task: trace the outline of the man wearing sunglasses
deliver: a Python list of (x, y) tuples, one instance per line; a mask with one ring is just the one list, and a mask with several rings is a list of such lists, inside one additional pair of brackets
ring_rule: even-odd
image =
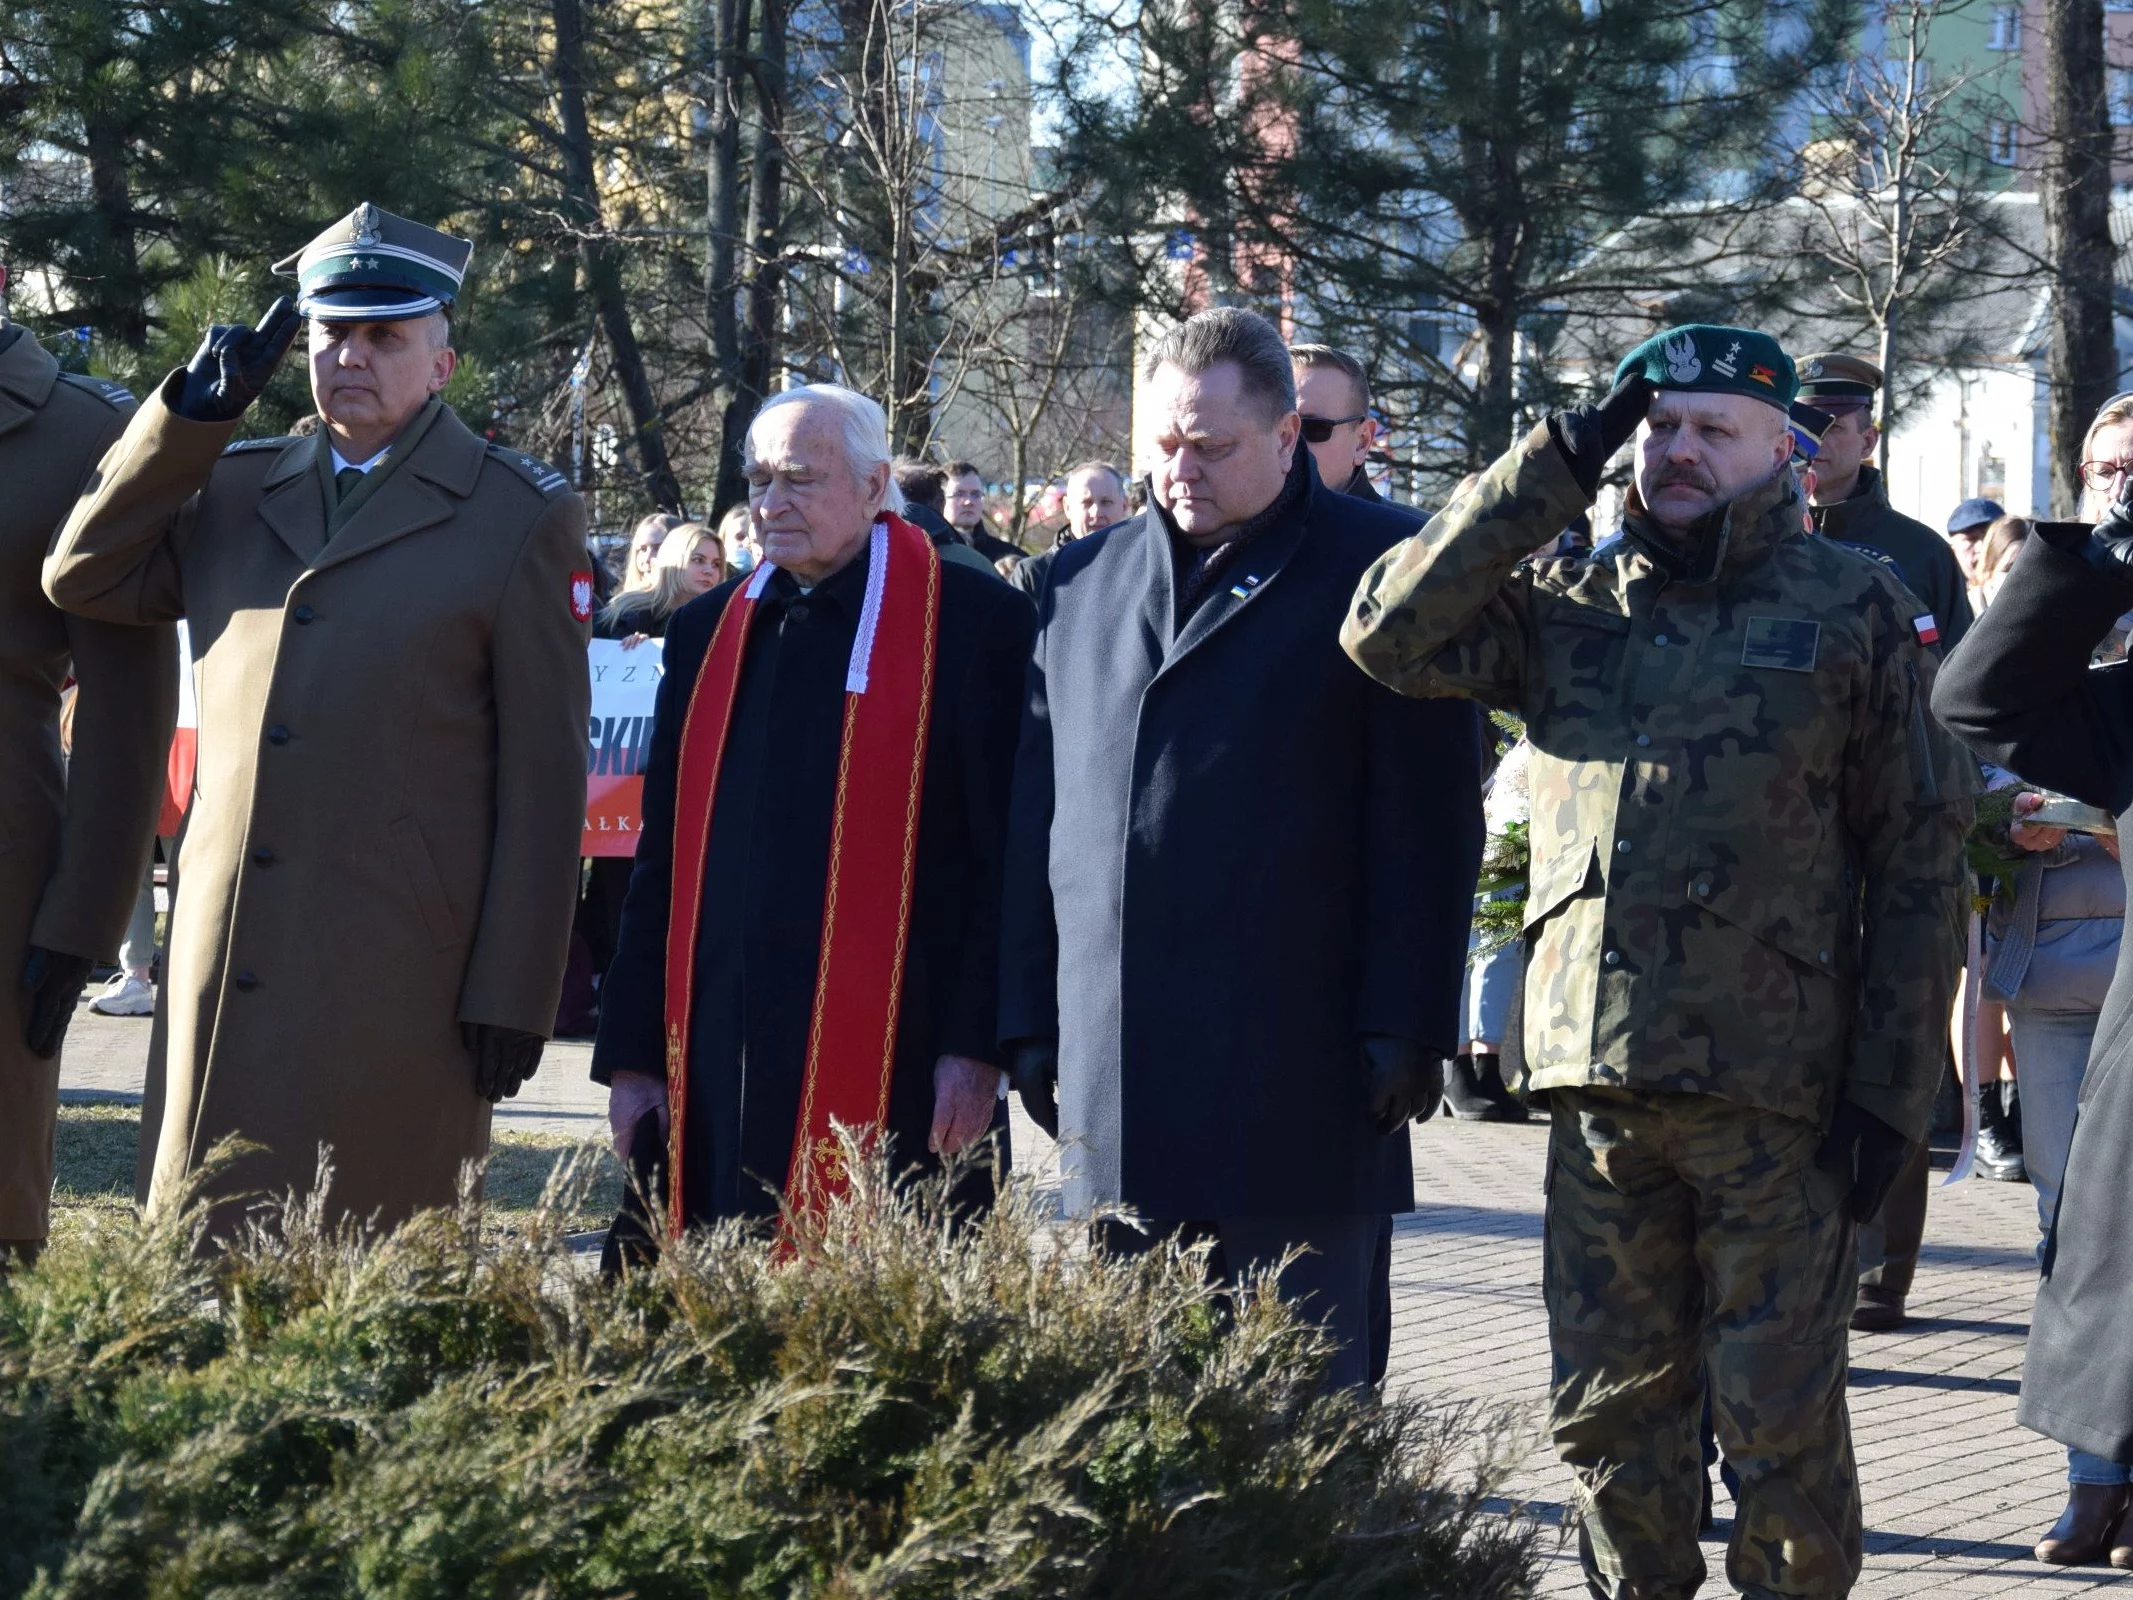
[(1370, 413), (1371, 394), (1363, 363), (1349, 353), (1324, 344), (1299, 344), (1290, 346), (1303, 439), (1325, 486), (1369, 502), (1386, 503), (1369, 479), (1366, 463), (1377, 444), (1378, 424)]

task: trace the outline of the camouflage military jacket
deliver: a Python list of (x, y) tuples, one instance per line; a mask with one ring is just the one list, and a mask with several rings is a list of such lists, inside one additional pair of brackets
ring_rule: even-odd
[(1731, 505), (1687, 560), (1676, 558), (1633, 515), (1624, 536), (1588, 557), (1519, 563), (1588, 504), (1544, 426), (1500, 459), (1477, 485), (1367, 572), (1342, 638), (1351, 656), (1378, 680), (1413, 696), (1465, 696), (1523, 715), (1532, 745), (1525, 1049), (1536, 1087), (1592, 1085), (1708, 1093), (1814, 1122), (1826, 1122), (1839, 1092), (1914, 1138), (1923, 1134), (1939, 1075), (1966, 911), (1963, 849), (1975, 769), (1927, 713), (1934, 663), (1923, 608), (1879, 562), (1804, 532), (1800, 495), (1790, 472)]

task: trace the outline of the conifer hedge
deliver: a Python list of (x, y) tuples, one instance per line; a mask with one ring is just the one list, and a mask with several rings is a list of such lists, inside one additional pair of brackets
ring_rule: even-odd
[(1504, 1452), (1474, 1417), (1320, 1394), (1321, 1338), (1266, 1294), (1212, 1295), (1193, 1257), (1092, 1258), (1019, 1187), (976, 1223), (957, 1224), (938, 1185), (899, 1191), (866, 1162), (852, 1191), (781, 1260), (759, 1231), (710, 1229), (612, 1286), (571, 1253), (563, 1231), (583, 1176), (560, 1176), (529, 1227), (499, 1234), (473, 1196), (377, 1239), (325, 1226), (319, 1209), (282, 1206), (224, 1251), (200, 1249), (200, 1212), (98, 1221), (0, 1289), (0, 1595), (48, 1597), (392, 1597), (942, 1597), (1430, 1597), (1493, 1600), (1530, 1591), (1535, 1530), (1482, 1509)]

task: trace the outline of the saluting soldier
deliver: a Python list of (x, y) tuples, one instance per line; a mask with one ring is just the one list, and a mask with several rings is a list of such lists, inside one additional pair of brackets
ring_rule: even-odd
[[(547, 465), (480, 440), (439, 397), (455, 367), (450, 320), (472, 247), (365, 203), (276, 270), (297, 274), (300, 301), (279, 300), (257, 328), (213, 327), (188, 367), (169, 375), (106, 457), (44, 566), (47, 593), (70, 612), (116, 622), (189, 621), (200, 707), (196, 792), (180, 847), (164, 1009), (152, 1048), (145, 1200), (154, 1210), (225, 1134), (266, 1146), (235, 1165), (217, 1195), (309, 1189), (322, 1145), (332, 1147), (334, 1211), (392, 1221), (453, 1198), (458, 1168), (487, 1151), (491, 1106), (534, 1070), (556, 1010), (577, 883), (590, 695), (585, 653), (592, 599), (582, 502)], [(314, 437), (228, 441), (298, 331), (308, 317), (312, 392), (324, 425)]]
[[(1554, 1372), (1551, 1421), (1557, 1447), (1591, 1493), (1582, 1556), (1592, 1593), (1616, 1600), (1687, 1600), (1702, 1582), (1699, 1425), (1707, 1363), (1718, 1437), (1741, 1482), (1726, 1575), (1748, 1595), (1843, 1596), (1861, 1567), (1861, 1516), (1844, 1399), (1856, 1221), (1872, 1214), (1927, 1126), (1955, 973), (1973, 768), (1928, 714), (1935, 631), (1923, 605), (1877, 560), (1806, 532), (1787, 423), (1795, 370), (1773, 339), (1748, 329), (1694, 325), (1656, 337), (1627, 356), (1606, 401), (1550, 419), (1495, 463), (1479, 484), (1365, 575), (1342, 637), (1367, 672), (1410, 695), (1470, 697), (1523, 714), (1530, 738), (1531, 848), (1525, 1047), (1535, 1086), (1553, 1091), (1546, 1283)], [(1634, 432), (1639, 444), (1621, 537), (1588, 556), (1521, 562), (1591, 504), (1603, 465)]]
[[(0, 589), (0, 972), (12, 981), (0, 982), (0, 1271), (11, 1257), (32, 1260), (48, 1235), (60, 1045), (94, 961), (115, 953), (149, 860), (176, 704), (175, 630), (118, 627), (65, 615), (47, 601), (38, 576), (45, 552), (89, 473), (134, 409), (133, 397), (119, 385), (66, 373), (25, 329), (0, 319)], [(77, 684), (71, 762), (63, 762), (59, 734), (61, 689), (70, 672)]]

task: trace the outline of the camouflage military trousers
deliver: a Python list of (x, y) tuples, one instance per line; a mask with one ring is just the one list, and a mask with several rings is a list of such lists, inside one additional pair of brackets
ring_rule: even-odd
[(1743, 1485), (1727, 1556), (1727, 1578), (1746, 1596), (1845, 1596), (1861, 1568), (1861, 1516), (1845, 1401), (1848, 1319), (1855, 1301), (1854, 1232), (1841, 1179), (1814, 1165), (1820, 1132), (1808, 1123), (1702, 1094), (1559, 1088), (1554, 1091), (1543, 1277), (1553, 1351), (1552, 1435), (1589, 1496), (1581, 1544), (1590, 1589), (1604, 1600), (1689, 1600), (1707, 1571), (1698, 1541), (1703, 1475), (1698, 1427), (1708, 1382), (1718, 1440)]

